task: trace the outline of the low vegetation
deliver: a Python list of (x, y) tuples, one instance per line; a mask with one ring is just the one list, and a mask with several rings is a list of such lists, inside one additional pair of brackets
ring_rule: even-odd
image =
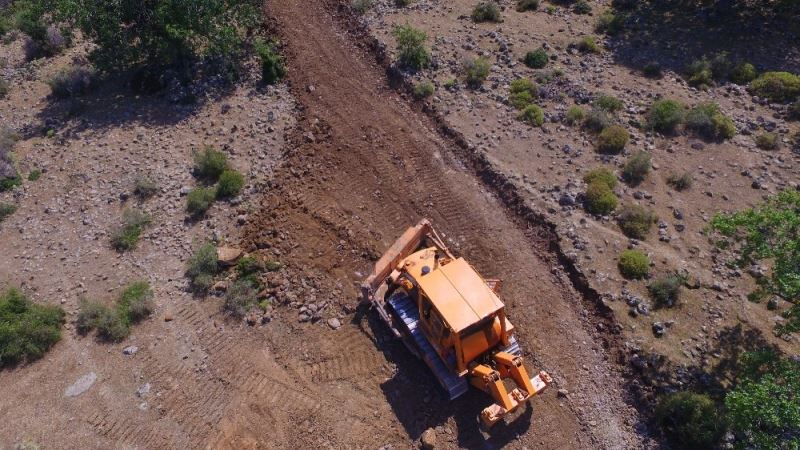
[(191, 216), (196, 218), (203, 216), (212, 205), (217, 197), (216, 189), (209, 187), (198, 187), (191, 190), (187, 195), (186, 206), (186, 210)]
[(510, 82), (510, 92), (509, 101), (514, 107), (521, 110), (533, 102), (533, 101), (538, 95), (538, 86), (527, 78), (521, 78)]
[(532, 11), (537, 10), (540, 4), (540, 0), (517, 0), (516, 11), (520, 12)]
[(155, 195), (159, 190), (158, 184), (149, 176), (145, 175), (138, 175), (134, 181), (133, 193), (142, 200), (145, 200)]
[(618, 183), (617, 176), (610, 170), (604, 167), (600, 167), (590, 171), (584, 176), (583, 181), (588, 185), (595, 183), (602, 183), (610, 189), (615, 189)]
[(220, 175), (215, 193), (217, 198), (229, 198), (234, 197), (239, 194), (245, 183), (244, 175), (233, 169), (227, 169)]
[(395, 27), (392, 32), (397, 42), (397, 47), (398, 61), (401, 66), (415, 70), (419, 70), (428, 67), (431, 61), (431, 56), (425, 45), (427, 38), (426, 33), (409, 25), (404, 25)]
[(736, 132), (735, 126), (732, 120), (723, 114), (717, 104), (711, 102), (698, 104), (688, 112), (685, 119), (686, 123), (686, 128), (695, 132), (706, 139), (721, 140), (728, 139), (734, 136)]
[(663, 74), (662, 73), (662, 68), (660, 62), (652, 61), (647, 63), (643, 66), (642, 71), (645, 76), (649, 78), (661, 78)]
[(686, 107), (680, 102), (673, 100), (659, 100), (654, 102), (649, 111), (647, 117), (647, 123), (650, 129), (666, 134), (674, 133), (677, 127), (684, 121), (686, 114)]
[(652, 299), (657, 307), (672, 307), (679, 303), (680, 297), (681, 289), (686, 280), (685, 277), (677, 273), (674, 273), (658, 279), (650, 283), (647, 288)]
[(421, 81), (415, 85), (413, 90), (414, 96), (418, 99), (423, 99), (432, 96), (435, 92), (435, 87), (432, 82), (428, 80), (423, 80), (425, 81)]
[(7, 203), (0, 202), (0, 224), (7, 218), (11, 216), (18, 209), (15, 205)]
[(548, 56), (546, 52), (543, 48), (539, 48), (532, 51), (527, 52), (523, 60), (524, 63), (527, 67), (535, 69), (540, 69), (544, 68), (547, 64), (549, 60)]
[(205, 146), (202, 151), (194, 153), (194, 175), (207, 181), (214, 182), (219, 179), (223, 172), (229, 168), (228, 163), (227, 155), (211, 146)]
[(212, 286), (214, 277), (219, 271), (217, 248), (212, 243), (206, 243), (199, 246), (187, 262), (186, 271), (186, 275), (190, 280), (190, 285), (193, 291), (197, 293), (204, 293)]
[(9, 91), (9, 86), (7, 81), (2, 77), (0, 77), (0, 99), (2, 99), (6, 97)]
[(82, 66), (78, 66), (60, 70), (47, 81), (50, 87), (52, 96), (59, 99), (64, 99), (74, 97), (88, 93), (91, 87), (94, 73), (91, 69)]
[(623, 277), (630, 279), (640, 279), (644, 278), (648, 275), (650, 268), (650, 260), (646, 254), (638, 250), (626, 250), (619, 254), (618, 268)]
[(655, 212), (650, 209), (637, 205), (624, 205), (619, 212), (617, 216), (618, 224), (625, 235), (631, 238), (642, 240), (646, 238), (657, 219)]
[(629, 157), (624, 166), (622, 172), (624, 180), (633, 185), (640, 183), (645, 179), (651, 168), (651, 157), (649, 153), (642, 151), (638, 151)]
[(117, 299), (113, 308), (101, 303), (82, 300), (76, 323), (76, 330), (84, 335), (96, 330), (99, 339), (116, 343), (123, 340), (130, 335), (131, 326), (150, 316), (154, 309), (154, 294), (149, 284), (143, 280), (128, 285), (121, 293)]
[(373, 0), (352, 0), (351, 5), (354, 11), (361, 15), (365, 14), (368, 11), (374, 6)]
[(602, 181), (596, 181), (589, 184), (585, 193), (585, 207), (588, 212), (598, 215), (609, 215), (617, 208), (618, 202), (618, 198), (608, 184)]
[(674, 173), (670, 174), (667, 179), (667, 183), (677, 191), (682, 191), (690, 189), (693, 183), (693, 175), (689, 172), (685, 172), (681, 174)]
[(730, 76), (731, 81), (737, 84), (745, 85), (753, 81), (758, 75), (756, 68), (752, 64), (748, 63), (740, 63), (731, 71)]
[(586, 114), (584, 110), (580, 106), (574, 105), (568, 109), (565, 115), (564, 122), (570, 125), (573, 125), (581, 123), (585, 120)]
[(777, 102), (787, 102), (797, 100), (800, 96), (800, 76), (787, 72), (765, 72), (750, 83), (749, 89), (752, 94)]
[(538, 105), (530, 104), (523, 109), (518, 116), (518, 119), (528, 124), (533, 126), (538, 127), (542, 126), (544, 122), (544, 114), (543, 110)]
[(584, 53), (599, 53), (601, 49), (599, 45), (598, 45), (593, 37), (589, 36), (585, 36), (578, 41), (575, 45), (578, 50)]
[(257, 304), (257, 298), (258, 292), (252, 282), (247, 279), (236, 279), (227, 289), (225, 295), (223, 308), (226, 313), (234, 317), (240, 318), (244, 316), (251, 308)]
[(790, 105), (787, 111), (787, 118), (790, 120), (800, 121), (800, 100), (796, 101)]
[(604, 33), (611, 36), (617, 35), (623, 30), (625, 18), (624, 16), (611, 10), (605, 10), (599, 17), (594, 30), (598, 33)]
[(758, 148), (765, 150), (774, 150), (778, 148), (778, 135), (774, 133), (766, 132), (760, 134), (755, 138), (755, 142)]
[(593, 108), (586, 115), (583, 125), (587, 129), (593, 132), (597, 132), (598, 133), (605, 129), (614, 125), (615, 123), (615, 118), (608, 112), (601, 109)]
[(142, 211), (137, 209), (130, 208), (123, 211), (121, 224), (111, 231), (111, 243), (114, 249), (120, 252), (128, 251), (136, 247), (143, 231), (151, 222), (150, 217)]
[(274, 85), (286, 76), (287, 71), (283, 57), (276, 51), (273, 45), (258, 38), (254, 44), (254, 50), (260, 60), (261, 74), (263, 82), (268, 85)]
[(27, 298), (20, 290), (12, 288), (0, 293), (0, 368), (26, 362), (30, 362), (40, 358), (54, 345), (61, 339), (61, 328), (65, 320), (65, 313), (60, 307), (36, 304)]
[(484, 58), (478, 57), (474, 59), (465, 61), (463, 66), (463, 70), (466, 84), (470, 87), (475, 88), (480, 87), (487, 78), (490, 71), (490, 63)]
[(667, 395), (662, 398), (655, 411), (655, 419), (673, 447), (679, 450), (708, 449), (715, 448), (725, 431), (724, 423), (720, 416), (718, 408), (708, 396), (685, 391)]
[(486, 22), (501, 22), (502, 19), (498, 5), (492, 1), (485, 1), (477, 4), (474, 8), (471, 14), (472, 20), (477, 23)]
[(602, 130), (598, 137), (597, 146), (598, 151), (602, 153), (613, 154), (621, 153), (628, 141), (630, 136), (626, 129), (619, 125), (612, 125)]
[(582, 14), (580, 15), (588, 14), (592, 12), (592, 8), (586, 0), (577, 0), (573, 5), (573, 11), (577, 14)]
[(616, 113), (623, 109), (624, 105), (621, 100), (613, 96), (604, 94), (600, 94), (594, 99), (593, 104), (594, 108), (606, 111), (610, 113)]

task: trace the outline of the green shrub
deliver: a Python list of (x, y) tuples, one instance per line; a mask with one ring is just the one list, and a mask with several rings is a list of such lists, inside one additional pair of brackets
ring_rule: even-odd
[(431, 61), (431, 57), (429, 52), (425, 47), (425, 41), (428, 39), (426, 33), (409, 25), (395, 27), (392, 32), (397, 42), (397, 46), (398, 60), (400, 65), (417, 70), (428, 67)]
[(213, 148), (212, 146), (206, 145), (203, 150), (194, 154), (194, 172), (195, 176), (211, 181), (216, 181), (228, 167), (228, 162), (226, 154)]
[(238, 279), (249, 281), (256, 290), (260, 289), (261, 283), (258, 277), (258, 274), (266, 269), (264, 264), (257, 258), (250, 256), (245, 256), (238, 261), (236, 267), (236, 271), (238, 275)]
[(524, 78), (514, 80), (510, 84), (510, 92), (509, 101), (516, 109), (523, 109), (530, 104), (538, 95), (538, 86), (528, 79)]
[(517, 2), (516, 9), (519, 12), (523, 12), (537, 10), (540, 4), (540, 0), (518, 0)]
[(584, 123), (584, 127), (593, 132), (599, 132), (613, 125), (614, 125), (614, 117), (606, 111), (600, 109), (592, 108), (586, 116)]
[(99, 303), (82, 300), (79, 313), (76, 322), (76, 330), (80, 333), (85, 335), (94, 330), (97, 330), (97, 336), (103, 340), (113, 342), (119, 342), (126, 338), (130, 333), (130, 326), (118, 312), (104, 305)]
[(686, 108), (682, 103), (672, 100), (659, 100), (654, 102), (649, 111), (647, 118), (648, 126), (654, 130), (663, 133), (673, 133), (677, 127), (683, 122), (686, 114)]
[(188, 213), (194, 217), (199, 217), (205, 214), (206, 211), (210, 208), (217, 196), (216, 190), (213, 188), (208, 188), (198, 187), (189, 192), (187, 196), (186, 209)]
[(361, 15), (365, 14), (369, 10), (373, 7), (374, 3), (373, 0), (352, 0), (351, 5), (354, 11)]
[(734, 69), (727, 52), (720, 52), (710, 60), (704, 57), (691, 63), (687, 68), (687, 75), (689, 84), (696, 87), (705, 88), (712, 86), (715, 80), (723, 80), (728, 78)]
[(130, 284), (123, 290), (118, 299), (117, 304), (117, 310), (120, 317), (126, 324), (132, 324), (137, 323), (151, 315), (154, 309), (153, 298), (154, 300), (154, 294), (148, 282), (144, 281), (139, 281)]
[(679, 303), (682, 285), (686, 282), (686, 278), (680, 274), (674, 273), (654, 281), (647, 286), (649, 293), (657, 307), (672, 307)]
[(577, 0), (573, 6), (573, 11), (577, 14), (588, 14), (592, 12), (592, 8), (586, 0)]
[(7, 203), (0, 202), (0, 223), (1, 223), (15, 212), (16, 212), (17, 208), (15, 205)]
[(248, 312), (248, 310), (257, 304), (257, 297), (258, 293), (252, 283), (248, 280), (239, 279), (234, 281), (228, 288), (225, 294), (224, 311), (234, 317), (241, 318)]
[(216, 198), (225, 198), (234, 197), (239, 194), (245, 183), (244, 175), (233, 169), (227, 169), (221, 174), (216, 190)]
[(107, 307), (99, 303), (89, 301), (82, 299), (80, 303), (79, 312), (75, 324), (77, 333), (84, 335), (95, 329), (100, 317), (106, 314), (111, 314), (111, 310)]
[(527, 67), (535, 69), (540, 69), (544, 68), (547, 64), (549, 59), (546, 52), (543, 48), (539, 48), (532, 51), (527, 52), (523, 60), (524, 63)]
[(141, 176), (137, 176), (134, 182), (134, 190), (133, 188), (134, 195), (138, 196), (141, 199), (146, 199), (151, 197), (157, 193), (159, 189), (157, 183), (153, 179), (148, 176), (139, 175)]
[(0, 178), (0, 192), (8, 191), (18, 186), (22, 185), (22, 179), (19, 175), (9, 176), (11, 177)]
[(624, 205), (621, 209), (617, 216), (618, 224), (625, 235), (631, 238), (642, 240), (646, 238), (650, 230), (657, 219), (656, 214), (650, 209), (637, 205)]
[(594, 30), (599, 33), (604, 33), (611, 36), (616, 35), (624, 28), (624, 16), (620, 14), (615, 14), (614, 10), (605, 10), (599, 17)]
[(466, 84), (471, 87), (476, 88), (480, 86), (485, 81), (489, 74), (490, 68), (490, 63), (484, 58), (478, 57), (473, 60), (469, 60), (464, 63), (464, 71)]
[(431, 81), (426, 80), (420, 82), (415, 85), (413, 91), (414, 95), (417, 99), (421, 99), (426, 98), (432, 96), (435, 92), (435, 87)]
[(649, 172), (651, 167), (651, 157), (649, 153), (643, 151), (639, 151), (630, 156), (624, 165), (622, 173), (625, 180), (632, 184), (637, 184), (644, 180)]
[(756, 68), (752, 64), (748, 63), (741, 63), (734, 67), (730, 74), (731, 81), (737, 84), (744, 85), (748, 84), (755, 79), (758, 75)]
[(0, 293), (0, 367), (12, 365), (23, 362), (30, 362), (40, 358), (55, 344), (61, 339), (61, 327), (64, 322), (64, 312), (60, 307), (36, 304), (31, 301), (18, 289), (12, 288)]
[(693, 175), (689, 172), (684, 172), (683, 174), (679, 175), (675, 173), (670, 174), (667, 179), (667, 183), (671, 186), (678, 191), (683, 191), (688, 189), (692, 187), (693, 181)]
[(629, 134), (625, 128), (619, 125), (611, 125), (603, 130), (598, 137), (597, 149), (601, 152), (615, 154), (619, 153), (623, 150), (629, 139)]
[(661, 399), (655, 410), (655, 420), (672, 446), (677, 450), (711, 449), (716, 448), (725, 432), (724, 420), (711, 399), (704, 395), (687, 392), (679, 392), (665, 396)]
[(111, 231), (111, 245), (118, 251), (123, 252), (135, 248), (144, 229), (150, 224), (151, 220), (149, 216), (143, 212), (137, 209), (126, 209), (123, 212), (121, 225)]
[(615, 97), (608, 95), (604, 94), (600, 94), (594, 99), (593, 103), (593, 107), (597, 109), (603, 110), (611, 113), (615, 113), (621, 110), (624, 106), (623, 102), (619, 99)]
[(584, 53), (600, 53), (600, 48), (593, 37), (589, 36), (585, 36), (576, 43), (576, 48), (580, 51)]
[(686, 116), (686, 127), (696, 132), (707, 139), (725, 139), (733, 137), (736, 131), (733, 121), (722, 113), (717, 104), (713, 103), (701, 103), (693, 108)]
[(800, 121), (800, 100), (798, 100), (791, 104), (788, 109), (788, 119), (792, 120), (796, 120)]
[(662, 72), (661, 63), (654, 61), (652, 61), (645, 64), (643, 68), (643, 73), (646, 77), (653, 78), (662, 78)]
[(533, 126), (540, 127), (544, 124), (544, 113), (542, 109), (536, 105), (532, 104), (527, 106), (522, 110), (518, 116), (518, 119)]
[(43, 172), (39, 169), (34, 169), (29, 172), (28, 177), (28, 181), (33, 182), (37, 181), (41, 176)]
[(208, 290), (213, 283), (213, 277), (219, 272), (218, 257), (216, 248), (213, 244), (207, 243), (199, 246), (195, 252), (187, 262), (186, 275), (190, 280), (191, 287), (196, 292), (204, 292)]
[(778, 148), (778, 137), (775, 133), (765, 132), (757, 136), (755, 140), (757, 146), (762, 149), (767, 150), (773, 150)]
[(765, 72), (749, 84), (749, 91), (755, 95), (769, 99), (773, 101), (780, 102), (792, 101), (800, 97), (800, 76), (785, 72)]
[(616, 187), (618, 182), (617, 177), (612, 171), (604, 167), (600, 167), (590, 171), (584, 176), (583, 181), (588, 185), (596, 183), (602, 183), (612, 190)]
[(618, 198), (605, 182), (600, 181), (589, 184), (585, 194), (585, 207), (588, 212), (599, 215), (607, 215), (614, 211), (618, 204)]
[(566, 114), (564, 119), (567, 124), (572, 125), (583, 122), (586, 116), (585, 112), (581, 107), (574, 105), (567, 110)]
[(650, 266), (650, 261), (647, 255), (638, 250), (626, 250), (619, 254), (618, 267), (621, 274), (628, 279), (640, 279), (645, 277), (648, 275)]
[(81, 31), (82, 35), (96, 44), (90, 58), (104, 71), (115, 71), (132, 67), (148, 67), (151, 74), (158, 74), (167, 66), (187, 72), (191, 69), (191, 62), (204, 58), (223, 68), (234, 68), (243, 55), (243, 41), (258, 27), (261, 13), (258, 3), (251, 0), (179, 0), (144, 2), (137, 0), (120, 0), (112, 2), (105, 0), (59, 0), (52, 2), (63, 22), (73, 24)]
[(490, 1), (481, 2), (474, 7), (471, 16), (472, 20), (477, 23), (486, 22), (501, 22), (501, 16), (499, 8), (494, 2)]
[(275, 51), (274, 46), (259, 39), (254, 42), (254, 49), (260, 60), (262, 80), (266, 85), (274, 85), (286, 76), (287, 71), (283, 57)]
[(84, 67), (71, 67), (71, 68), (60, 70), (48, 81), (53, 97), (60, 99), (68, 98), (86, 94), (90, 89), (94, 75), (93, 71)]

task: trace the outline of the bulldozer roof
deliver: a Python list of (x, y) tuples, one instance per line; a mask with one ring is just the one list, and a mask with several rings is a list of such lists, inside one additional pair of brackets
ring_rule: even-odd
[(463, 258), (457, 258), (449, 263), (438, 267), (425, 275), (418, 277), (416, 281), (421, 289), (426, 294), (449, 327), (457, 333), (502, 309), (504, 305), (497, 296), (487, 285), (485, 281)]

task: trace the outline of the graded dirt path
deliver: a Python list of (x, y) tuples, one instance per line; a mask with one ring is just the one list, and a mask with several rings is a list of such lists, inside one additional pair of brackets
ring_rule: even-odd
[[(257, 248), (278, 247), (283, 261), (317, 276), (315, 285), (305, 292), (346, 306), (357, 303), (357, 283), (376, 258), (404, 228), (428, 216), (457, 253), (466, 256), (485, 276), (503, 278), (503, 294), (531, 368), (549, 370), (559, 385), (531, 403), (533, 407), (511, 425), (497, 427), (488, 439), (477, 431), (476, 417), (489, 398), (474, 392), (454, 402), (444, 401), (423, 366), (409, 357), (363, 307), (340, 329), (293, 323), (291, 315), (283, 318), (289, 337), (273, 327), (269, 332), (277, 358), (284, 359), (296, 383), (318, 391), (334, 409), (318, 408), (299, 428), (286, 431), (296, 437), (325, 434), (324, 442), (334, 446), (377, 446), (417, 439), (427, 427), (436, 427), (443, 447), (491, 448), (501, 446), (547, 448), (641, 448), (648, 445), (636, 432), (636, 413), (625, 401), (626, 392), (602, 337), (593, 330), (598, 325), (549, 252), (550, 239), (545, 227), (524, 223), (511, 216), (489, 190), (456, 158), (453, 146), (436, 133), (429, 119), (388, 88), (385, 74), (365, 50), (355, 45), (335, 16), (336, 8), (321, 1), (288, 0), (269, 2), (267, 12), (280, 33), (289, 64), (289, 84), (303, 112), (286, 165), (276, 171), (272, 193), (264, 199), (260, 220), (251, 226), (247, 241)], [(571, 391), (567, 399), (556, 396), (559, 387)], [(331, 299), (332, 288), (341, 295)]]

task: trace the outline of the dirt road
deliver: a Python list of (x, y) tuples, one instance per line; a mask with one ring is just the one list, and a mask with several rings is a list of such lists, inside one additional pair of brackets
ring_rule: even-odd
[[(291, 338), (275, 338), (278, 353), (288, 358), (301, 354), (314, 364), (307, 380), (338, 406), (336, 411), (319, 411), (312, 423), (329, 424), (333, 445), (374, 446), (418, 437), (426, 428), (439, 425), (454, 445), (474, 448), (507, 444), (548, 448), (641, 448), (643, 443), (634, 431), (636, 413), (626, 404), (624, 385), (594, 329), (593, 318), (548, 251), (549, 242), (544, 228), (510, 216), (489, 187), (483, 185), (455, 155), (453, 144), (439, 137), (428, 117), (412, 109), (397, 93), (389, 89), (382, 68), (346, 34), (332, 12), (335, 8), (320, 1), (289, 0), (269, 3), (267, 10), (279, 30), (288, 57), (291, 89), (304, 111), (287, 164), (276, 175), (274, 192), (264, 200), (261, 220), (250, 231), (250, 243), (264, 249), (278, 232), (290, 244), (282, 246), (284, 261), (318, 275), (318, 291), (341, 288), (342, 297), (331, 300), (342, 305), (356, 302), (356, 284), (371, 262), (404, 228), (422, 216), (430, 217), (456, 251), (468, 257), (486, 276), (504, 279), (504, 296), (517, 327), (530, 365), (551, 371), (560, 387), (571, 391), (568, 399), (557, 398), (555, 389), (533, 402), (533, 410), (509, 427), (497, 429), (486, 443), (475, 428), (475, 417), (487, 400), (478, 393), (448, 405), (426, 376), (425, 368), (408, 357), (399, 345), (390, 342), (381, 327), (359, 312), (350, 324), (335, 332), (307, 326), (296, 327)], [(373, 410), (357, 427), (342, 428), (335, 423), (336, 417)]]

